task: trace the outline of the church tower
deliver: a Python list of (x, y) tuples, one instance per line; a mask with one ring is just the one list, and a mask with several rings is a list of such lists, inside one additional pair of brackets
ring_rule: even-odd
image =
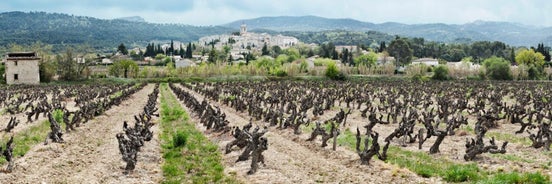
[(247, 33), (247, 28), (246, 24), (243, 23), (240, 27), (240, 36), (245, 36)]

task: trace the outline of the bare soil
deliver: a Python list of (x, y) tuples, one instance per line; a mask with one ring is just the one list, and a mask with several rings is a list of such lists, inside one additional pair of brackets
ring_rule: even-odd
[[(147, 100), (147, 95), (153, 91), (153, 84), (149, 84), (120, 105), (116, 106), (80, 127), (74, 132), (64, 134), (65, 144), (51, 143), (47, 145), (40, 144), (33, 146), (27, 154), (15, 161), (16, 167), (13, 173), (0, 173), (0, 183), (158, 183), (162, 181), (162, 161), (158, 125), (153, 126), (154, 138), (144, 146), (138, 154), (138, 161), (134, 173), (127, 175), (123, 174), (124, 163), (121, 158), (115, 134), (122, 132), (122, 121), (134, 122), (133, 116), (141, 112)], [(331, 146), (322, 149), (320, 139), (313, 142), (305, 141), (309, 134), (294, 135), (291, 130), (281, 130), (270, 127), (267, 136), (269, 144), (268, 149), (263, 154), (265, 158), (265, 165), (261, 165), (257, 173), (253, 175), (246, 174), (250, 167), (250, 161), (235, 163), (242, 150), (234, 149), (230, 154), (222, 154), (226, 173), (245, 183), (444, 183), (441, 178), (424, 178), (406, 169), (373, 158), (369, 165), (360, 165), (359, 157), (354, 151), (344, 147), (338, 146), (336, 151), (331, 150)], [(507, 153), (503, 156), (487, 154), (479, 155), (475, 161), (467, 162), (463, 160), (465, 139), (475, 137), (472, 133), (466, 132), (446, 137), (440, 147), (440, 153), (433, 155), (437, 158), (444, 159), (458, 163), (477, 163), (481, 168), (491, 171), (541, 172), (552, 177), (552, 171), (544, 166), (549, 165), (552, 154), (541, 149), (535, 149), (521, 143), (510, 143), (507, 148)], [(220, 107), (230, 122), (230, 126), (243, 126), (249, 122), (250, 116), (214, 101), (210, 101), (212, 105)], [(197, 123), (196, 128), (205, 132), (209, 139), (219, 146), (219, 151), (223, 153), (225, 147), (233, 138), (228, 134), (210, 133)], [(360, 116), (360, 112), (354, 109), (347, 119), (346, 129), (355, 132), (357, 127), (361, 127), (367, 124), (368, 120)], [(527, 137), (526, 133), (519, 135), (513, 134), (519, 127), (501, 121), (499, 129), (491, 129), (488, 133), (497, 132), (519, 138)], [(26, 118), (23, 114), (16, 115), (21, 122), (14, 130), (16, 134), (45, 119), (41, 115), (39, 120), (29, 124), (25, 124)], [(396, 128), (396, 124), (378, 125), (373, 129), (380, 133), (380, 138), (385, 138)], [(417, 143), (407, 145), (401, 149), (419, 152), (427, 152), (434, 141), (434, 137), (426, 142), (420, 151), (417, 147)], [(316, 120), (323, 121), (332, 118), (338, 111), (340, 107), (336, 107), (332, 110), (327, 111)], [(191, 121), (196, 123), (200, 121), (181, 101), (181, 104), (191, 116)], [(10, 116), (3, 114), (0, 118), (0, 129), (4, 127)], [(200, 101), (205, 98), (201, 95), (186, 89)], [(267, 123), (255, 120), (254, 125), (263, 127)], [(473, 128), (476, 119), (470, 117), (469, 126)], [(399, 145), (399, 141), (394, 141), (391, 145)], [(497, 143), (501, 144), (503, 140), (497, 139)], [(0, 133), (0, 136), (6, 136), (6, 133)], [(417, 124), (416, 130), (422, 126)]]
[[(305, 141), (309, 135), (303, 134), (299, 136), (295, 135), (289, 130), (278, 130), (274, 128), (270, 128), (269, 132), (265, 135), (268, 139), (269, 143), (268, 150), (262, 153), (264, 154), (266, 166), (261, 165), (260, 169), (253, 175), (246, 174), (250, 167), (250, 161), (234, 163), (242, 152), (237, 149), (230, 153), (223, 156), (225, 171), (231, 175), (235, 175), (238, 179), (246, 183), (437, 183), (442, 182), (437, 178), (424, 178), (420, 177), (406, 169), (402, 169), (396, 166), (374, 159), (372, 160), (371, 165), (360, 165), (360, 161), (357, 154), (353, 151), (339, 146), (336, 151), (331, 150), (331, 146), (324, 148), (320, 147), (320, 141), (316, 142), (311, 142)], [(232, 108), (222, 105), (217, 102), (210, 101), (212, 105), (219, 106), (226, 115), (232, 126), (243, 126), (249, 122), (249, 116), (244, 113), (237, 112)], [(213, 142), (219, 145), (220, 151), (223, 152), (225, 145), (233, 139), (227, 135), (207, 134)], [(186, 90), (191, 93), (201, 102), (204, 98), (200, 95), (190, 90)], [(254, 122), (255, 125), (264, 126), (264, 122)], [(196, 116), (191, 116), (194, 117), (192, 121), (199, 122)], [(204, 130), (199, 124), (197, 127)]]
[[(145, 143), (138, 155), (138, 161), (135, 171), (128, 175), (123, 174), (123, 169), (125, 165), (120, 156), (116, 134), (122, 132), (123, 120), (133, 124), (134, 120), (133, 116), (140, 113), (147, 100), (147, 95), (153, 91), (154, 84), (150, 84), (130, 97), (118, 106), (114, 106), (103, 115), (96, 117), (80, 127), (74, 132), (64, 134), (65, 143), (60, 144), (54, 143), (36, 145), (24, 156), (15, 160), (16, 167), (13, 173), (6, 174), (0, 173), (0, 181), (9, 181), (8, 183), (120, 183), (158, 183), (162, 180), (161, 165), (162, 161), (157, 124), (151, 128), (154, 133), (153, 140)], [(154, 118), (154, 122), (159, 121)]]

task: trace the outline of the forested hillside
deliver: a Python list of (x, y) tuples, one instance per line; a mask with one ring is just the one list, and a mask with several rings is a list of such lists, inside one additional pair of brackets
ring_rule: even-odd
[(203, 36), (215, 34), (228, 33), (233, 29), (216, 26), (202, 27), (186, 25), (168, 24), (156, 24), (143, 22), (129, 21), (119, 19), (111, 20), (106, 20), (88, 17), (67, 15), (67, 14), (36, 12), (27, 13), (19, 12), (0, 13), (0, 45), (6, 45), (12, 43), (27, 45), (39, 41), (53, 45), (54, 49), (61, 48), (65, 45), (82, 44), (88, 44), (97, 49), (116, 47), (119, 43), (136, 44), (144, 45), (153, 40), (172, 40), (184, 42), (194, 41)]

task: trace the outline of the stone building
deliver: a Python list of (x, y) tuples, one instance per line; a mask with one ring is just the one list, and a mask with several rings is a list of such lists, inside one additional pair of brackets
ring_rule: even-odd
[(40, 84), (39, 67), (39, 63), (40, 59), (36, 52), (14, 52), (12, 53), (7, 53), (4, 59), (5, 67), (5, 76), (7, 84)]

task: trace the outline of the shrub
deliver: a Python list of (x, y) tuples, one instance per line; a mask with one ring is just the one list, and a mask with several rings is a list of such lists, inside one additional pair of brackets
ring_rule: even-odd
[(64, 112), (60, 109), (55, 109), (57, 110), (53, 111), (53, 114), (52, 114), (55, 120), (56, 121), (61, 124), (61, 123), (65, 123), (63, 122), (63, 118)]
[(414, 74), (416, 75), (412, 76), (412, 80), (415, 81), (422, 82), (426, 82), (430, 80), (429, 77), (425, 76), (421, 74)]
[(412, 64), (414, 65), (409, 65), (405, 68), (404, 72), (405, 72), (407, 76), (413, 77), (418, 75), (423, 76), (427, 75), (426, 74), (426, 73), (430, 67), (424, 64)]
[[(56, 67), (53, 62), (41, 62), (39, 66), (39, 73), (40, 81), (43, 82), (49, 83), (52, 79), (55, 74), (56, 70)], [(0, 71), (0, 79), (3, 75), (3, 72)]]
[(114, 64), (109, 67), (109, 74), (117, 77), (121, 77), (121, 76), (125, 78), (132, 77), (136, 77), (139, 71), (139, 68), (135, 61), (129, 60), (122, 60), (120, 61), (114, 62)]
[(496, 80), (511, 80), (513, 79), (512, 74), (510, 68), (510, 63), (506, 60), (502, 58), (496, 57), (492, 57), (488, 59), (486, 59), (483, 63), (486, 71), (486, 75), (489, 79)]
[(325, 73), (325, 76), (333, 80), (345, 80), (346, 78), (344, 74), (338, 69), (335, 63), (328, 63)]
[(449, 78), (448, 73), (449, 75), (448, 69), (447, 67), (443, 65), (439, 65), (433, 69), (434, 75), (433, 73), (432, 79), (437, 80), (448, 80)]
[(173, 135), (173, 146), (176, 147), (181, 147), (185, 145), (187, 141), (187, 136), (184, 132), (178, 131), (177, 133)]
[(302, 62), (301, 60), (300, 67), (300, 73), (307, 73), (308, 71), (308, 64), (307, 62), (303, 60)]
[(314, 60), (314, 66), (327, 66), (332, 63), (334, 63), (336, 62), (330, 59), (324, 58), (318, 58)]
[(538, 80), (542, 75), (540, 71), (536, 66), (532, 65), (531, 65), (528, 70), (527, 73), (528, 71), (528, 78), (531, 80)]
[(279, 68), (275, 71), (274, 75), (280, 77), (284, 77), (288, 76), (287, 72), (281, 68)]

